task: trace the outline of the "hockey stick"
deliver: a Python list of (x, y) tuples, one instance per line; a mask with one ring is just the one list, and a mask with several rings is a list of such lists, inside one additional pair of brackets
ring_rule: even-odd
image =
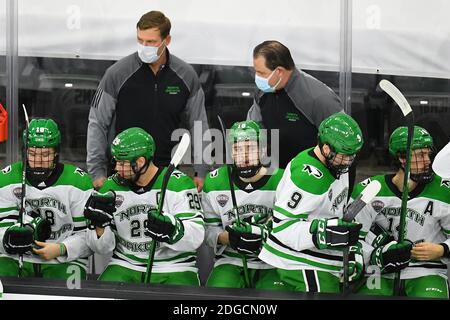
[[(381, 80), (379, 84), (382, 90), (384, 90), (397, 104), (400, 108), (404, 116), (408, 131), (406, 150), (406, 162), (404, 171), (404, 175), (401, 206), (400, 222), (398, 232), (398, 242), (404, 241), (406, 229), (406, 218), (408, 195), (408, 184), (410, 175), (411, 155), (411, 147), (414, 131), (414, 114), (410, 105), (404, 96), (392, 83), (387, 80)], [(399, 295), (401, 290), (400, 271), (395, 273), (394, 290), (394, 294)]]
[[(21, 203), (19, 213), (19, 219), (20, 227), (23, 228), (23, 216), (25, 212), (25, 207), (26, 185), (26, 180), (27, 158), (28, 141), (29, 119), (28, 114), (26, 108), (24, 104), (22, 104), (25, 120), (25, 138), (23, 142), (22, 159), (22, 180), (21, 199)], [(23, 254), (19, 254), (19, 270), (18, 275), (19, 279), (22, 275), (23, 265)]]
[[(227, 158), (227, 155), (232, 153), (228, 153), (227, 142), (226, 137), (226, 133), (223, 121), (219, 115), (217, 115), (220, 124), (223, 136), (224, 141), (225, 159), (225, 163), (227, 167), (227, 171), (232, 202), (233, 206), (233, 210), (235, 215), (235, 220), (238, 226), (242, 224), (239, 216), (237, 202), (234, 189), (234, 184), (233, 184), (231, 168), (226, 162)], [(244, 278), (245, 286), (248, 288), (252, 288), (252, 283), (249, 274), (247, 260), (246, 256), (243, 254), (241, 254), (242, 263), (243, 263)]]
[[(344, 221), (351, 222), (362, 209), (377, 195), (381, 188), (381, 183), (375, 180), (370, 182), (358, 196), (346, 209), (343, 218)], [(349, 247), (345, 247), (343, 253), (343, 270), (344, 274), (343, 293), (345, 295), (349, 293), (349, 276), (348, 272), (349, 256)]]
[[(160, 197), (158, 203), (157, 211), (158, 215), (161, 215), (168, 183), (171, 175), (181, 161), (184, 155), (189, 147), (190, 143), (190, 137), (188, 133), (184, 133), (178, 146), (172, 158), (165, 174), (163, 178)], [(151, 274), (153, 265), (156, 248), (156, 242), (157, 241), (153, 240), (150, 247), (149, 256), (147, 263), (147, 268), (144, 280), (144, 283), (150, 283)]]

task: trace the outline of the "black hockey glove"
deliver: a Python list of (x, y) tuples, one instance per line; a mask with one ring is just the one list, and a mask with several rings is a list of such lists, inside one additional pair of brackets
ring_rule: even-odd
[(225, 228), (229, 235), (230, 247), (242, 254), (247, 254), (247, 255), (259, 253), (265, 240), (266, 240), (268, 234), (268, 230), (266, 226), (261, 224), (251, 224), (246, 222), (242, 222), (239, 226), (235, 223), (229, 225)]
[(147, 230), (149, 234), (155, 241), (168, 243), (173, 244), (179, 241), (183, 237), (184, 233), (184, 226), (181, 220), (171, 215), (163, 213), (159, 214), (156, 208), (151, 208), (148, 212), (148, 217)]
[(17, 223), (12, 226), (8, 228), (5, 232), (3, 239), (3, 244), (5, 251), (9, 254), (23, 254), (29, 251), (33, 248), (34, 241), (33, 236), (34, 229), (28, 225), (24, 225), (21, 228), (19, 223)]
[(314, 245), (319, 249), (341, 249), (347, 246), (355, 246), (358, 242), (360, 229), (363, 228), (361, 224), (351, 222), (347, 222), (341, 219), (335, 218), (328, 219), (317, 219), (313, 220), (310, 227), (310, 231)]
[(40, 217), (36, 217), (29, 223), (24, 226), (31, 228), (33, 232), (33, 239), (42, 242), (44, 242), (50, 238), (51, 234), (51, 225), (50, 221), (47, 220)]
[(89, 220), (89, 229), (94, 229), (95, 227), (104, 228), (110, 225), (113, 218), (113, 214), (116, 210), (115, 204), (116, 200), (116, 196), (115, 191), (111, 190), (106, 193), (100, 193), (96, 191), (93, 192), (86, 203), (84, 210), (84, 217)]
[(407, 267), (411, 259), (411, 252), (413, 244), (410, 240), (406, 240), (400, 243), (396, 241), (392, 241), (385, 245), (374, 249), (371, 255), (370, 263), (379, 267), (382, 273), (393, 273), (401, 270)]

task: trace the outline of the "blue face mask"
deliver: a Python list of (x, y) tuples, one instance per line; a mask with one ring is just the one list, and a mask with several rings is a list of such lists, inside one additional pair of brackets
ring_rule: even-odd
[(270, 93), (275, 92), (276, 87), (278, 86), (281, 80), (281, 77), (279, 80), (273, 87), (269, 85), (269, 81), (270, 79), (273, 75), (275, 71), (274, 69), (273, 71), (268, 78), (266, 78), (259, 76), (255, 73), (255, 83), (260, 90), (266, 93)]

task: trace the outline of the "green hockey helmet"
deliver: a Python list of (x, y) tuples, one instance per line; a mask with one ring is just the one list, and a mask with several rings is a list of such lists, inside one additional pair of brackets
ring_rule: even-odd
[[(418, 183), (427, 183), (433, 180), (434, 174), (432, 167), (432, 163), (434, 156), (434, 145), (432, 136), (423, 128), (418, 126), (414, 126), (413, 134), (413, 138), (411, 142), (411, 150), (426, 148), (429, 148), (428, 157), (419, 154), (415, 157), (411, 158), (410, 179)], [(408, 135), (408, 128), (403, 126), (394, 130), (389, 139), (389, 152), (395, 159), (395, 164), (404, 171), (404, 165), (400, 162), (399, 158), (406, 158), (406, 151)]]
[[(54, 120), (50, 119), (32, 119), (29, 125), (28, 131), (28, 142), (27, 140), (28, 147), (53, 148), (57, 149), (61, 142), (61, 135), (58, 126)], [(26, 139), (27, 133), (25, 130), (24, 133), (24, 140)]]
[[(251, 120), (248, 121), (235, 122), (231, 128), (228, 138), (228, 142), (233, 146), (233, 170), (240, 178), (250, 178), (256, 175), (262, 167), (261, 158), (261, 150), (266, 145), (260, 143), (265, 141), (265, 135), (262, 134), (262, 127), (258, 122)], [(254, 141), (257, 143), (256, 148), (251, 146), (248, 144), (238, 144), (244, 141)]]
[[(122, 167), (123, 170), (118, 170), (117, 174), (114, 176), (117, 183), (126, 186), (134, 186), (142, 174), (146, 172), (153, 158), (156, 148), (154, 140), (151, 135), (141, 128), (133, 127), (125, 130), (118, 134), (113, 141), (111, 147), (111, 153), (115, 162), (122, 161), (130, 161), (130, 167), (126, 170)], [(143, 166), (139, 167), (136, 160), (141, 157), (145, 157), (145, 162)]]
[(319, 127), (319, 141), (323, 144), (327, 144), (332, 148), (334, 152), (350, 155), (358, 154), (363, 145), (363, 136), (360, 128), (357, 122), (350, 116), (344, 113), (336, 113), (322, 121)]
[(111, 153), (115, 160), (124, 160), (133, 161), (139, 158), (139, 157), (143, 157), (148, 160), (152, 159), (154, 155), (156, 147), (153, 137), (151, 135), (141, 128), (136, 127), (132, 127), (123, 131), (116, 136), (112, 143), (111, 149)]
[[(397, 154), (405, 154), (406, 152), (407, 141), (408, 135), (408, 131), (407, 127), (403, 126), (404, 127), (399, 127), (393, 131), (390, 137), (389, 142), (389, 151), (392, 156), (397, 157)], [(433, 148), (434, 145), (432, 136), (423, 128), (418, 126), (414, 126), (414, 131), (413, 138), (411, 144), (411, 148), (412, 150), (424, 148)]]
[(235, 122), (232, 126), (230, 130), (229, 137), (229, 143), (232, 144), (239, 141), (255, 141), (259, 142), (263, 138), (261, 134), (262, 127), (258, 122), (251, 120), (247, 121)]
[[(24, 130), (23, 137), (24, 141), (27, 141), (27, 150), (26, 155), (28, 164), (26, 167), (26, 177), (33, 185), (37, 185), (46, 180), (51, 175), (59, 160), (59, 148), (61, 141), (61, 135), (58, 126), (54, 120), (41, 118), (42, 119), (32, 119), (29, 125), (28, 132)], [(48, 152), (41, 150), (33, 150), (29, 148), (51, 148)]]

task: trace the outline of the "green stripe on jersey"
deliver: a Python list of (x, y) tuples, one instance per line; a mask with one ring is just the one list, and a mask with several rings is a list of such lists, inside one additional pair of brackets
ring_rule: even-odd
[(297, 215), (290, 212), (280, 207), (274, 205), (273, 210), (278, 212), (287, 217), (295, 219), (306, 219), (308, 218), (308, 214), (299, 214)]
[[(154, 262), (168, 262), (176, 260), (193, 256), (197, 253), (193, 252), (185, 252), (176, 256), (164, 259), (154, 259)], [(148, 258), (141, 258), (131, 254), (126, 254), (122, 252), (118, 251), (118, 253), (123, 255), (127, 257), (128, 259), (133, 260), (137, 262), (143, 263), (147, 263), (148, 262)]]
[(6, 212), (14, 210), (18, 210), (18, 207), (16, 206), (12, 207), (4, 208), (0, 208), (0, 213)]
[(272, 233), (276, 233), (281, 231), (287, 228), (293, 224), (298, 222), (298, 220), (290, 220), (284, 223), (279, 226), (272, 229)]
[(201, 218), (201, 217), (200, 213), (179, 213), (175, 214), (175, 218), (176, 217), (180, 219), (185, 218), (191, 218), (197, 216), (200, 218)]
[(0, 223), (0, 228), (10, 227), (10, 226), (14, 225), (14, 222), (6, 222), (4, 223)]
[(220, 223), (223, 221), (219, 218), (206, 218), (204, 219), (207, 224), (214, 223)]

